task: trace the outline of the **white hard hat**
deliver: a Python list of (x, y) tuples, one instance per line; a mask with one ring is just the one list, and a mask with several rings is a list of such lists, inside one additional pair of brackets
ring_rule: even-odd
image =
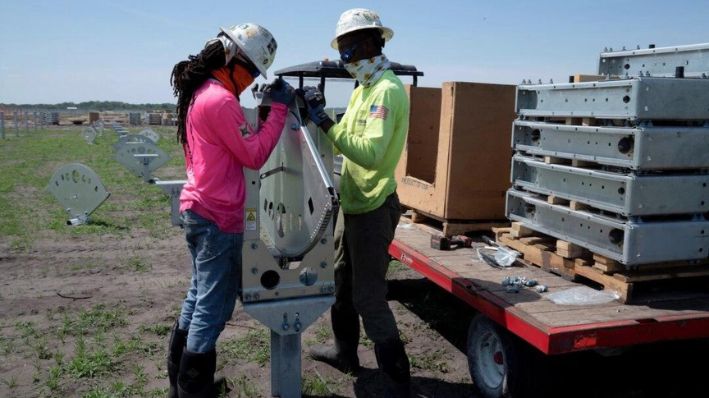
[(331, 47), (338, 50), (338, 46), (337, 39), (345, 34), (359, 30), (376, 28), (380, 30), (385, 41), (389, 41), (393, 36), (394, 32), (390, 28), (382, 26), (379, 15), (374, 11), (362, 8), (355, 8), (343, 12), (340, 17), (337, 24), (335, 37), (331, 42)]
[[(276, 55), (277, 44), (271, 33), (265, 28), (257, 24), (251, 23), (245, 23), (227, 28), (220, 28), (222, 32), (234, 42), (239, 48), (247, 59), (254, 64), (264, 78), (267, 78), (267, 70), (272, 64)], [(229, 54), (233, 57), (236, 54)], [(231, 59), (227, 59), (227, 64), (230, 60)]]

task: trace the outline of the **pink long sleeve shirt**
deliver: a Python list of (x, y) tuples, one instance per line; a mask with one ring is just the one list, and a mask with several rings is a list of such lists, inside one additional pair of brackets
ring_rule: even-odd
[(209, 79), (194, 93), (194, 100), (188, 111), (186, 128), (188, 144), (185, 148), (185, 157), (187, 181), (182, 190), (180, 198), (180, 212), (190, 210), (205, 218), (215, 222), (221, 231), (229, 233), (240, 233), (244, 231), (243, 217), (245, 198), (245, 183), (243, 168), (258, 169), (262, 167), (279, 139), (284, 126), (288, 108), (284, 104), (274, 103), (267, 119), (260, 127), (258, 132), (253, 132), (248, 125), (239, 103), (235, 96), (221, 85), (218, 81)]

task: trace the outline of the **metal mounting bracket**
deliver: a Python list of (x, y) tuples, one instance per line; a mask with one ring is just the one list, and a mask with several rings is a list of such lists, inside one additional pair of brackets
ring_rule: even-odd
[[(242, 283), (242, 299), (245, 311), (271, 329), (272, 395), (284, 398), (301, 397), (300, 334), (334, 302), (334, 247), (332, 233), (332, 219), (339, 205), (331, 176), (322, 159), (328, 159), (332, 168), (332, 146), (327, 142), (314, 139), (307, 127), (302, 126), (296, 104), (290, 109), (280, 140), (262, 170), (245, 170), (246, 196)], [(254, 110), (246, 113), (252, 122), (258, 113)]]
[(641, 76), (645, 75), (670, 77), (675, 76), (676, 67), (684, 67), (684, 77), (709, 77), (709, 43), (698, 44), (667, 47), (642, 49), (601, 53), (599, 59), (599, 74), (615, 76)]
[(150, 128), (147, 128), (138, 133), (139, 135), (144, 136), (148, 138), (156, 145), (160, 138), (160, 135), (156, 132)]
[(709, 167), (709, 161), (709, 125), (702, 127), (678, 127), (656, 126), (646, 123), (634, 128), (622, 127), (580, 126), (516, 120), (513, 127), (513, 149), (533, 155), (550, 156), (596, 162), (601, 164), (639, 170), (698, 169)]
[(182, 189), (187, 180), (164, 180), (154, 179), (150, 181), (163, 190), (166, 194), (170, 196), (171, 206), (171, 224), (174, 226), (182, 226), (182, 223), (179, 210), (180, 204), (179, 200)]
[[(132, 142), (120, 142), (117, 146), (115, 154), (116, 160), (137, 176), (143, 178), (146, 182), (150, 181), (152, 173), (170, 160), (169, 155), (160, 148), (150, 142)], [(139, 136), (146, 140), (150, 140), (147, 137)]]
[(519, 155), (513, 156), (512, 169), (513, 184), (526, 190), (582, 203), (627, 217), (636, 216), (682, 214), (703, 213), (709, 211), (709, 174), (662, 174), (638, 175), (580, 168), (557, 164), (547, 164), (539, 160)]
[(626, 220), (589, 211), (573, 210), (567, 207), (548, 203), (544, 200), (527, 192), (510, 189), (507, 194), (506, 212), (509, 219), (520, 222), (526, 227), (578, 245), (627, 265), (639, 265), (651, 263), (687, 260), (701, 260), (709, 258), (709, 222), (700, 215), (685, 219), (667, 221), (663, 219), (657, 220), (637, 218)]
[(82, 132), (82, 136), (87, 143), (90, 144), (94, 144), (96, 138), (98, 134), (96, 130), (91, 126), (84, 128)]
[(85, 165), (78, 163), (73, 163), (59, 167), (50, 180), (46, 190), (52, 193), (69, 215), (67, 222), (68, 225), (79, 225), (89, 222), (89, 216), (111, 195), (106, 190), (99, 177), (95, 172)]
[(633, 121), (644, 120), (663, 120), (704, 121), (709, 120), (709, 79), (688, 79), (643, 77), (630, 79), (580, 83), (532, 85), (518, 85), (516, 108), (521, 117), (567, 117), (609, 119), (621, 119)]

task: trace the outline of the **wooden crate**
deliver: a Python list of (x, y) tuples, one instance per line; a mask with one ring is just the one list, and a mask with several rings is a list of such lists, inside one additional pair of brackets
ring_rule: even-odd
[(505, 218), (504, 208), (505, 192), (510, 185), (509, 180), (511, 159), (510, 130), (514, 117), (515, 86), (507, 85), (454, 82), (445, 82), (441, 89), (407, 86), (411, 107), (409, 132), (406, 146), (396, 170), (397, 190), (402, 204), (434, 218), (456, 222), (468, 220), (500, 220)]
[[(515, 236), (515, 230), (528, 231), (517, 223), (512, 223), (512, 228), (493, 228), (496, 240), (499, 244), (507, 246), (521, 253), (524, 264), (535, 266), (561, 276), (568, 280), (593, 284), (618, 294), (620, 303), (635, 301), (636, 290), (640, 287), (653, 289), (659, 291), (667, 287), (667, 282), (678, 282), (689, 285), (693, 282), (698, 282), (705, 286), (709, 281), (709, 260), (701, 261), (688, 261), (670, 262), (645, 265), (641, 268), (629, 269), (615, 261), (594, 253), (565, 241), (556, 239), (538, 232), (526, 233), (521, 236)], [(671, 288), (677, 288), (676, 283)]]
[(454, 221), (442, 219), (428, 215), (412, 209), (410, 209), (403, 214), (402, 219), (414, 224), (420, 227), (424, 230), (439, 235), (450, 236), (484, 232), (489, 233), (492, 228), (503, 228), (510, 225), (509, 221), (505, 220), (493, 221), (477, 221), (473, 220), (463, 221)]

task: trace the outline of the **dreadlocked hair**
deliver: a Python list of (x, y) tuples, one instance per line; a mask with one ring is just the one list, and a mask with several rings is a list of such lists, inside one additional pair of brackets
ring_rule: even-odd
[(187, 114), (195, 92), (204, 82), (212, 76), (211, 72), (220, 68), (225, 65), (225, 53), (222, 43), (218, 40), (214, 40), (207, 43), (204, 49), (197, 55), (192, 55), (188, 56), (188, 60), (181, 61), (174, 66), (171, 75), (170, 82), (173, 89), (173, 93), (177, 98), (177, 104), (176, 108), (177, 118), (177, 141), (183, 145), (187, 145), (186, 128)]

